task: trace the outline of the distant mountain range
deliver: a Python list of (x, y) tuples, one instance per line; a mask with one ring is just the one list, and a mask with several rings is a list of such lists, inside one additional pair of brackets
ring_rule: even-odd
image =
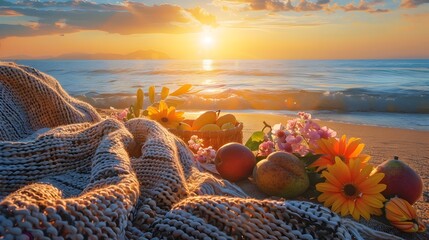
[(101, 53), (92, 54), (82, 53), (68, 53), (53, 57), (48, 56), (40, 57), (33, 57), (25, 55), (20, 55), (4, 57), (1, 57), (1, 59), (17, 60), (18, 59), (45, 59), (68, 60), (131, 60), (154, 59), (152, 60), (161, 59), (171, 59), (167, 54), (162, 52), (151, 50), (140, 50), (127, 54), (123, 54)]

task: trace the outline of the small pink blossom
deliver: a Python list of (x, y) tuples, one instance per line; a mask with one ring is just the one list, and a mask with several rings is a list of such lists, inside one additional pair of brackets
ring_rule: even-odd
[(203, 144), (203, 139), (200, 139), (197, 135), (193, 135), (188, 142), (189, 149), (190, 148), (196, 151), (198, 151), (201, 147), (205, 146)]
[(302, 156), (304, 156), (309, 152), (309, 148), (305, 145), (297, 144), (293, 144), (291, 145), (292, 147), (292, 151), (293, 153), (297, 153)]
[(194, 155), (196, 160), (202, 163), (214, 163), (216, 155), (216, 151), (211, 147), (213, 146), (208, 146), (210, 147), (204, 148), (200, 147), (195, 155)]
[(128, 109), (125, 109), (120, 112), (118, 113), (112, 113), (112, 117), (120, 121), (124, 122), (126, 121), (127, 115), (129, 111)]
[(291, 119), (293, 120), (288, 120), (287, 125), (286, 125), (288, 130), (290, 131), (294, 131), (298, 126), (298, 119)]
[(274, 143), (271, 141), (265, 141), (259, 145), (258, 155), (261, 156), (267, 156), (273, 152), (274, 152), (275, 148)]
[(336, 137), (337, 133), (337, 132), (331, 129), (326, 126), (325, 126), (321, 128), (320, 127), (319, 133), (320, 137), (326, 139), (334, 137)]
[(312, 117), (310, 113), (300, 112), (297, 114), (301, 119), (306, 120), (312, 119), (310, 118)]
[(277, 124), (276, 124), (272, 126), (271, 131), (272, 135), (275, 135), (276, 136), (280, 134), (281, 136), (284, 132), (285, 128), (281, 123)]
[(299, 135), (296, 136), (290, 135), (286, 138), (286, 140), (290, 147), (290, 151), (288, 152), (294, 153), (298, 153), (303, 156), (304, 155), (308, 153), (308, 148), (306, 143), (303, 137)]

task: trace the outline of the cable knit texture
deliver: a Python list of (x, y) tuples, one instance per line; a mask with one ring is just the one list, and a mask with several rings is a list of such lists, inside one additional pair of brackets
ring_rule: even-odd
[(134, 119), (124, 124), (112, 119), (102, 119), (92, 107), (69, 96), (55, 79), (32, 68), (9, 63), (0, 63), (0, 239), (247, 239), (376, 239), (398, 239), (398, 237), (369, 229), (353, 220), (341, 218), (329, 210), (317, 204), (301, 201), (258, 200), (250, 198), (237, 186), (203, 171), (193, 159), (193, 155), (183, 142), (154, 121), (143, 119)]

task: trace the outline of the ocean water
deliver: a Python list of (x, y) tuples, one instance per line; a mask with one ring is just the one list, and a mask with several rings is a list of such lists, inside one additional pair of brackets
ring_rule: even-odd
[(147, 93), (148, 86), (154, 85), (159, 93), (163, 85), (169, 87), (172, 91), (186, 83), (192, 84), (195, 93), (170, 100), (180, 109), (188, 111), (217, 110), (240, 112), (261, 112), (269, 114), (283, 114), (292, 115), (299, 111), (311, 112), (314, 116), (320, 119), (362, 124), (424, 130), (429, 130), (429, 60), (199, 60), (120, 60), (116, 61), (80, 60), (19, 60), (18, 63), (36, 68), (57, 78), (68, 93), (101, 108), (127, 108), (134, 100), (134, 94), (139, 87)]

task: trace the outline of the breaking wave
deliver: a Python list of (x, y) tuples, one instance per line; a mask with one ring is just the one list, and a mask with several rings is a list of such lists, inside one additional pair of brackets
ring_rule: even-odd
[[(297, 90), (264, 90), (228, 89), (220, 91), (203, 91), (182, 97), (170, 98), (169, 103), (176, 105), (179, 109), (194, 110), (220, 109), (227, 110), (271, 110), (275, 111), (280, 110), (300, 111), (311, 110), (324, 110), (344, 112), (379, 112), (402, 113), (429, 113), (429, 93), (426, 91), (396, 94), (392, 93), (363, 91), (362, 89), (348, 89), (341, 91), (319, 91)], [(92, 92), (83, 95), (75, 96), (78, 98), (89, 103), (98, 108), (107, 108), (111, 107), (120, 108), (125, 108), (129, 106), (134, 102), (135, 96), (127, 93), (115, 94), (100, 94)]]

